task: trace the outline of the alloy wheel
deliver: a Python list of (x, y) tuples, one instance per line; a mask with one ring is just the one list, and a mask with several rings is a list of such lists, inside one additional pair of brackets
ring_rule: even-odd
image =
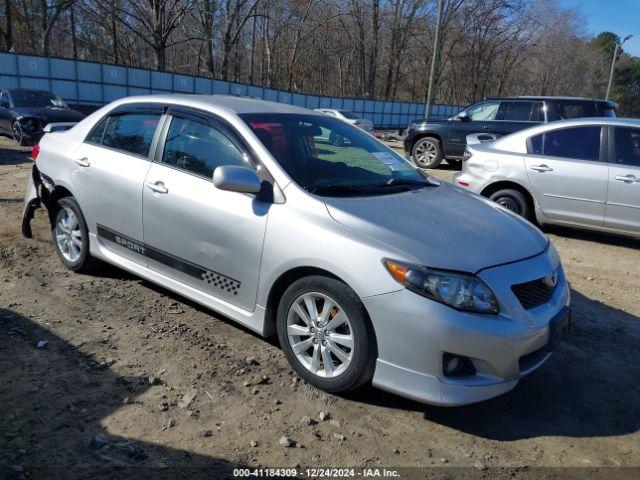
[(24, 134), (21, 126), (18, 122), (14, 122), (12, 126), (12, 135), (13, 139), (18, 145), (22, 145), (23, 140), (24, 138)]
[(58, 217), (55, 229), (55, 235), (58, 248), (65, 259), (70, 262), (76, 262), (80, 257), (82, 253), (82, 233), (78, 219), (75, 213), (70, 209), (64, 208)]
[(431, 164), (436, 157), (437, 153), (437, 146), (432, 142), (428, 140), (424, 140), (417, 145), (415, 151), (414, 155), (416, 163), (421, 167), (425, 167)]
[(314, 292), (302, 294), (294, 301), (289, 309), (287, 317), (287, 337), (292, 350), (298, 361), (310, 372), (320, 377), (327, 378), (333, 378), (338, 376), (346, 370), (352, 362), (354, 351), (354, 338), (352, 326), (346, 313), (335, 300), (325, 294)]

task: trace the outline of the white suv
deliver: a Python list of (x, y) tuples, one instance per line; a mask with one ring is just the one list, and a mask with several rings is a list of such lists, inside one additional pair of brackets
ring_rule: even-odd
[(373, 123), (370, 121), (360, 117), (356, 113), (349, 111), (345, 110), (327, 109), (315, 109), (315, 111), (338, 118), (339, 119), (358, 127), (365, 131), (369, 133), (373, 133), (374, 129)]

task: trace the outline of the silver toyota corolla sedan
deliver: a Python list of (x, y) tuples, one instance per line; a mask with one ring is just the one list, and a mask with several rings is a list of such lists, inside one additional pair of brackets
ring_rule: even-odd
[[(53, 243), (62, 263), (73, 271), (85, 271), (100, 258), (208, 307), (265, 336), (276, 333), (286, 357), (302, 379), (328, 392), (342, 392), (372, 381), (374, 386), (431, 404), (460, 405), (487, 399), (511, 390), (523, 376), (542, 365), (569, 327), (569, 290), (556, 249), (534, 226), (491, 202), (420, 174), (409, 162), (366, 133), (337, 119), (292, 106), (234, 97), (164, 95), (126, 98), (105, 106), (69, 130), (43, 136), (26, 197), (23, 234), (31, 235), (30, 220), (39, 204), (48, 207)], [(327, 140), (333, 132), (346, 140), (335, 146)]]
[(524, 217), (542, 224), (557, 224), (640, 237), (640, 120), (615, 118), (587, 118), (554, 122), (524, 130), (491, 142), (468, 145), (464, 158), (462, 171), (454, 177), (455, 184), (493, 200), (504, 207)]

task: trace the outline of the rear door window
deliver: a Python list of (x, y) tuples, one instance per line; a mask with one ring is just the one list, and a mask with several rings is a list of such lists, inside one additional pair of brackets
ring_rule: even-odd
[(531, 121), (534, 109), (534, 102), (528, 101), (508, 101), (504, 110), (504, 114), (502, 120), (511, 121)]
[(599, 161), (600, 157), (601, 126), (584, 126), (580, 127), (566, 128), (549, 131), (545, 133), (531, 137), (529, 141), (529, 153), (555, 157), (594, 161)]
[(612, 162), (617, 165), (625, 165), (637, 167), (640, 167), (640, 129), (636, 128), (614, 127), (614, 150)]
[(150, 148), (161, 114), (127, 113), (124, 114), (119, 114), (109, 117), (102, 139), (102, 144), (107, 147), (140, 156), (147, 157), (149, 153)]

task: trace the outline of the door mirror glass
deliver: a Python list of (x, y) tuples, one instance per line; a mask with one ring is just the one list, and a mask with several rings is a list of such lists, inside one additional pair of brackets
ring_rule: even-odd
[(258, 193), (261, 188), (261, 182), (256, 172), (249, 168), (241, 166), (227, 165), (219, 166), (214, 170), (213, 177), (213, 183), (218, 189), (243, 193)]

